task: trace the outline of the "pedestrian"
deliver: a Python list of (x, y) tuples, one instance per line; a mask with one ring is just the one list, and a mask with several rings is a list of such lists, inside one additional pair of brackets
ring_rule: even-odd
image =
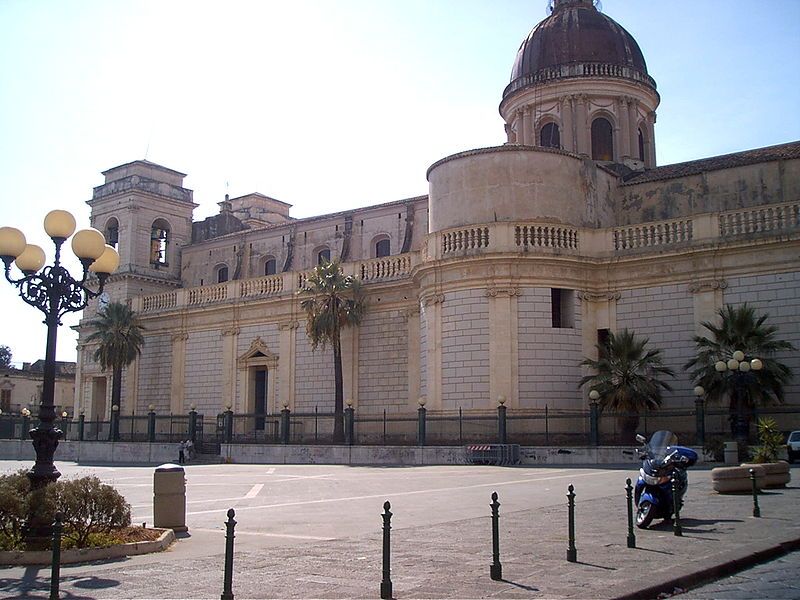
[(184, 441), (182, 440), (181, 440), (178, 447), (178, 456), (179, 464), (182, 464), (181, 465), (185, 463), (185, 450), (186, 446)]
[(193, 441), (190, 439), (186, 441), (187, 460), (193, 460), (195, 456), (194, 445)]

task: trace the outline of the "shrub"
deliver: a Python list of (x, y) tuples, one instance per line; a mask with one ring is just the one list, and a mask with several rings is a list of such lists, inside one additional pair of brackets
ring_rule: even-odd
[(92, 534), (108, 534), (114, 529), (129, 526), (131, 521), (131, 507), (121, 494), (111, 486), (103, 483), (95, 476), (87, 476), (54, 484), (57, 508), (62, 514), (62, 520), (64, 524), (64, 538), (73, 542), (76, 547), (86, 547)]
[(779, 430), (777, 424), (773, 418), (760, 418), (757, 423), (757, 429), (760, 445), (755, 450), (752, 460), (756, 463), (776, 462), (778, 459), (778, 454), (780, 449), (783, 444), (783, 435)]
[(27, 511), (27, 498), (30, 491), (30, 483), (25, 470), (21, 470), (13, 473), (0, 476), (0, 550), (11, 550), (17, 548), (21, 543)]

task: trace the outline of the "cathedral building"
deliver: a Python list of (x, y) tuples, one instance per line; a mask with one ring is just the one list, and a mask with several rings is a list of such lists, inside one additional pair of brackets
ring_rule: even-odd
[[(429, 195), (303, 219), (291, 218), (289, 204), (258, 193), (221, 201), (219, 215), (193, 222), (193, 191), (183, 186), (184, 174), (144, 160), (108, 169), (89, 202), (92, 222), (119, 250), (122, 264), (106, 285), (112, 300), (128, 301), (147, 327), (141, 356), (125, 372), (121, 413), (186, 414), (193, 406), (208, 419), (229, 407), (236, 413), (275, 414), (285, 406), (296, 412), (333, 411), (333, 363), (330, 349), (311, 351), (298, 296), (310, 270), (322, 260), (339, 259), (345, 273), (362, 280), (368, 306), (362, 325), (343, 332), (344, 393), (359, 414), (413, 414), (422, 398), (431, 413), (495, 411), (500, 398), (511, 411), (587, 408), (588, 389), (579, 389), (583, 357), (596, 357), (596, 343), (624, 327), (649, 338), (677, 374), (664, 406), (692, 406), (693, 384), (681, 366), (694, 354), (693, 338), (724, 304), (751, 303), (780, 329), (781, 337), (800, 347), (800, 141), (666, 166), (656, 165), (656, 115), (661, 98), (637, 41), (621, 26), (587, 0), (554, 0), (552, 12), (522, 41), (498, 107), (506, 127), (496, 147), (473, 149), (440, 159), (428, 168)], [(92, 304), (80, 325), (75, 408), (96, 419), (110, 415), (110, 375), (93, 362), (86, 324), (98, 307)], [(786, 390), (789, 402), (800, 403), (800, 377)], [(800, 358), (793, 352), (780, 358), (800, 374)]]

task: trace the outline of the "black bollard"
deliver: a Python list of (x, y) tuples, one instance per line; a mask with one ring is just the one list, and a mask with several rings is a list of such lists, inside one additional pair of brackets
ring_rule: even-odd
[(633, 524), (633, 500), (632, 495), (633, 487), (631, 483), (631, 479), (627, 477), (626, 482), (627, 512), (628, 522), (627, 547), (630, 548), (636, 548), (636, 541)]
[(380, 587), (380, 596), (382, 600), (388, 599), (392, 599), (392, 582), (390, 576), (390, 540), (391, 520), (392, 514), (390, 511), (390, 504), (388, 500), (383, 504), (384, 512), (382, 515), (383, 521), (383, 568), (382, 579)]
[(673, 512), (674, 512), (673, 528), (673, 532), (675, 536), (682, 536), (682, 530), (680, 522), (680, 502), (677, 491), (676, 481), (673, 477), (672, 482)]
[(221, 600), (234, 600), (234, 596), (232, 592), (233, 561), (234, 543), (234, 529), (237, 522), (234, 520), (235, 512), (232, 508), (227, 511), (228, 520), (226, 522), (226, 536), (225, 565), (223, 591), (221, 595)]
[(499, 551), (499, 505), (497, 492), (493, 492), (491, 496), (492, 502), (490, 505), (492, 512), (492, 543), (493, 561), (490, 567), (490, 578), (495, 581), (502, 580), (502, 566), (500, 562)]
[(57, 512), (52, 528), (52, 552), (51, 571), (50, 600), (58, 600), (59, 596), (60, 562), (61, 556), (61, 538), (63, 526), (62, 525), (62, 515)]
[(568, 542), (567, 557), (567, 562), (577, 562), (577, 550), (575, 546), (575, 526), (574, 503), (575, 496), (574, 487), (571, 483), (568, 487), (568, 492), (567, 496), (568, 500), (568, 532), (569, 538)]
[(752, 487), (753, 501), (753, 517), (760, 518), (761, 514), (759, 505), (758, 500), (758, 492), (756, 479), (755, 470), (751, 468), (749, 470)]

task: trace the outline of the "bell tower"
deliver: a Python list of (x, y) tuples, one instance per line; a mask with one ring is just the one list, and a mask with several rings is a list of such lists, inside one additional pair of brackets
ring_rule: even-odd
[(120, 301), (136, 296), (156, 293), (181, 286), (181, 248), (191, 241), (192, 215), (195, 206), (192, 190), (183, 187), (184, 174), (148, 161), (140, 160), (112, 168), (104, 172), (105, 182), (94, 188), (92, 199), (87, 202), (91, 209), (91, 225), (105, 234), (108, 242), (116, 247), (120, 255), (120, 266), (106, 286), (112, 300)]

